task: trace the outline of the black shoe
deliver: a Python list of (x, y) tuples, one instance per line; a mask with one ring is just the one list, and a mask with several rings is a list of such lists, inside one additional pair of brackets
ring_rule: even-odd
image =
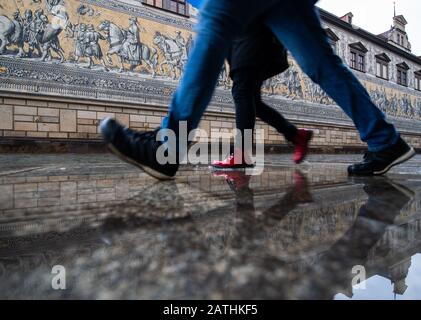
[(140, 168), (150, 175), (161, 180), (167, 180), (173, 178), (177, 172), (178, 168), (178, 164), (159, 164), (156, 158), (156, 152), (162, 142), (156, 140), (157, 130), (149, 132), (137, 132), (121, 125), (113, 119), (107, 118), (100, 123), (100, 130), (103, 138), (111, 152), (113, 153), (123, 160)]
[(398, 142), (394, 145), (384, 150), (377, 152), (367, 152), (364, 157), (364, 160), (360, 163), (355, 164), (348, 167), (348, 174), (351, 175), (370, 176), (371, 175), (380, 175), (384, 174), (389, 171), (392, 167), (400, 164), (412, 158), (416, 154), (415, 150), (411, 147), (401, 138), (399, 138)]

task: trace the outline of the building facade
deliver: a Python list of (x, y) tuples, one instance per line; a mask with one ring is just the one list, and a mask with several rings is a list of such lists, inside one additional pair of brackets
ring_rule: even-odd
[[(102, 118), (110, 116), (135, 129), (146, 130), (159, 126), (178, 82), (194, 42), (194, 28), (197, 12), (183, 0), (23, 0), (2, 3), (0, 9), (0, 138), (2, 146), (19, 141), (100, 141), (97, 125)], [(323, 23), (333, 48), (349, 66), (366, 87), (375, 102), (399, 128), (407, 139), (417, 148), (421, 148), (421, 59), (411, 53), (410, 40), (405, 30), (407, 22), (403, 16), (394, 16), (392, 29), (380, 35), (374, 35), (353, 25), (351, 12), (341, 18), (321, 10)], [(316, 133), (313, 146), (323, 148), (340, 147), (359, 148), (364, 146), (349, 119), (322, 90), (305, 76), (291, 58), (291, 66), (285, 73), (265, 82), (265, 99), (297, 125), (314, 129)], [(200, 126), (211, 135), (215, 132), (228, 132), (235, 127), (234, 111), (227, 72), (224, 67), (212, 102)], [(283, 138), (273, 129), (259, 122), (257, 127), (265, 129), (265, 143), (276, 145), (286, 144)]]

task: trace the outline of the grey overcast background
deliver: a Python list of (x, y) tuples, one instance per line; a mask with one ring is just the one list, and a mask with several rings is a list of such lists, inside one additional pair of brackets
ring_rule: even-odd
[(396, 2), (396, 11), (397, 15), (403, 14), (408, 22), (407, 31), (412, 48), (412, 53), (421, 57), (421, 0), (350, 0), (346, 1), (342, 0), (320, 0), (318, 6), (340, 17), (350, 11), (354, 14), (354, 24), (374, 34), (379, 34), (389, 29), (392, 23), (393, 13), (394, 7), (393, 3)]

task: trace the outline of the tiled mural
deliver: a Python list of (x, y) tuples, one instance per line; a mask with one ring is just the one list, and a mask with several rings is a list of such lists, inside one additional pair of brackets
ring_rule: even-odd
[(0, 30), (0, 54), (4, 56), (10, 56), (21, 59), (57, 63), (74, 67), (94, 69), (106, 72), (128, 72), (132, 75), (139, 73), (147, 74), (153, 76), (158, 75), (178, 79), (187, 59), (188, 54), (193, 44), (193, 33), (184, 29), (179, 29), (152, 21), (91, 4), (85, 1), (61, 0), (16, 0), (1, 3)]
[[(54, 86), (61, 84), (63, 94), (66, 95), (71, 85), (79, 86), (78, 92), (104, 90), (108, 95), (111, 91), (126, 98), (133, 94), (132, 101), (148, 93), (169, 99), (176, 84), (180, 77), (194, 43), (194, 20), (164, 13), (141, 5), (139, 1), (97, 0), (15, 0), (2, 2), (0, 8), (0, 78), (12, 81), (5, 89), (14, 88), (18, 80), (25, 83), (24, 91), (49, 91), (30, 86), (35, 81)], [(400, 87), (392, 81), (384, 81), (369, 75), (370, 69), (367, 74), (358, 74), (378, 106), (390, 116), (415, 120), (421, 120), (421, 93), (411, 88)], [(275, 98), (282, 98), (322, 105), (334, 105), (334, 101), (325, 94), (323, 90), (302, 73), (292, 59), (291, 66), (286, 72), (267, 81), (264, 88), (266, 94)], [(228, 66), (224, 66), (217, 85), (224, 91), (216, 98), (217, 102), (232, 104), (229, 91), (231, 84), (228, 75)], [(346, 33), (329, 26), (336, 32), (341, 40), (338, 51), (339, 55), (347, 61), (347, 43), (356, 39), (348, 39)], [(370, 49), (370, 57), (377, 53), (378, 49)], [(173, 85), (168, 89), (164, 85), (174, 81)], [(368, 68), (372, 68), (373, 61), (369, 58)], [(148, 80), (158, 80), (147, 85)], [(138, 82), (139, 78), (147, 82)], [(98, 97), (97, 93), (90, 97)]]
[[(411, 89), (403, 88), (398, 89), (384, 81), (380, 80), (372, 81), (361, 79), (362, 83), (368, 90), (373, 100), (379, 108), (390, 116), (421, 120), (421, 92), (418, 93)], [(284, 73), (266, 81), (265, 86), (265, 92), (270, 95), (275, 96), (279, 95), (294, 100), (309, 101), (313, 103), (328, 105), (335, 105), (334, 101), (317, 85), (308, 78), (299, 68), (293, 60), (290, 60), (290, 68)]]

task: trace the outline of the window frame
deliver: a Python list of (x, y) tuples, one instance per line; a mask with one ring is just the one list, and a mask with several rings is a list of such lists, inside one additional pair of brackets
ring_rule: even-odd
[[(366, 73), (366, 53), (363, 52), (354, 48), (350, 48), (351, 59), (350, 60), (350, 65), (351, 69), (361, 72)], [(355, 59), (353, 59), (353, 56), (355, 56)]]
[(326, 28), (325, 30), (327, 38), (328, 41), (335, 54), (337, 55), (339, 54), (339, 50), (338, 43), (340, 39), (330, 28)]
[(421, 91), (421, 70), (416, 72), (415, 71), (414, 76), (415, 80), (414, 87), (416, 91)]
[(397, 64), (397, 76), (396, 80), (397, 84), (402, 86), (407, 87), (409, 86), (409, 76), (408, 78), (409, 73), (410, 72), (408, 72), (410, 68), (403, 62), (404, 63)]
[[(187, 0), (161, 0), (162, 5), (161, 6), (157, 5), (157, 0), (142, 0), (142, 4), (151, 7), (178, 15), (189, 18), (190, 16), (189, 8)], [(176, 5), (176, 11), (172, 10), (171, 6), (174, 2)], [(184, 12), (180, 12), (180, 6), (184, 6)], [(149, 3), (146, 1), (150, 1), (154, 3)]]
[(361, 42), (356, 42), (358, 43), (353, 43), (349, 45), (350, 59), (350, 65), (351, 69), (364, 73), (368, 72), (367, 71), (367, 65), (366, 58), (368, 50)]
[[(385, 53), (374, 56), (376, 59), (375, 74), (377, 78), (385, 80), (390, 80), (390, 64), (391, 60)], [(378, 72), (378, 67), (380, 64), (380, 75)]]

